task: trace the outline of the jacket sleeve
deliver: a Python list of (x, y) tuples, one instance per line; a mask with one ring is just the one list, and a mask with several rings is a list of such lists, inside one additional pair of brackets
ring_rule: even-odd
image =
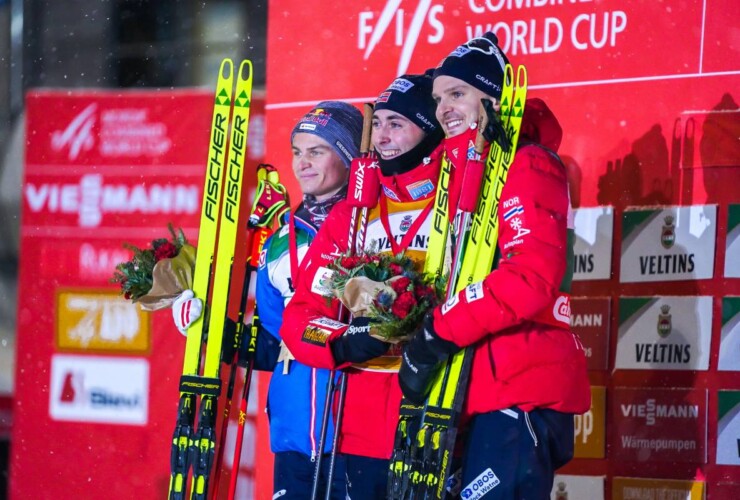
[(332, 210), (311, 244), (299, 268), (295, 294), (285, 309), (280, 334), (291, 353), (300, 363), (319, 368), (335, 368), (336, 366), (328, 341), (343, 333), (349, 325), (338, 321), (339, 301), (331, 298), (331, 293), (323, 283), (330, 273), (326, 266), (338, 256), (346, 251), (351, 208), (341, 201)]
[(496, 269), (480, 282), (471, 284), (434, 312), (435, 318), (434, 327), (439, 336), (462, 347), (473, 344), (488, 334), (494, 334), (533, 318), (553, 303), (566, 270), (568, 197), (566, 174), (563, 165), (545, 149), (535, 146), (524, 146), (517, 152), (499, 201), (498, 214), (499, 233), (498, 248), (501, 255)]
[(258, 310), (261, 326), (268, 332), (280, 340), (279, 333), (285, 304), (285, 300), (280, 291), (273, 283), (271, 279), (268, 259), (267, 258), (271, 244), (275, 235), (273, 235), (264, 244), (260, 257), (260, 261), (257, 273), (255, 289), (255, 299)]

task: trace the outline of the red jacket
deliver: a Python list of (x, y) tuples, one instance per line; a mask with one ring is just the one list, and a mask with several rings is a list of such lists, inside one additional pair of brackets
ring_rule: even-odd
[(465, 406), (465, 414), (476, 414), (517, 406), (526, 412), (536, 408), (548, 408), (564, 412), (583, 413), (590, 408), (590, 391), (585, 356), (581, 343), (569, 329), (569, 305), (567, 295), (562, 295), (559, 290), (567, 269), (567, 220), (569, 207), (568, 190), (565, 167), (551, 152), (530, 142), (537, 142), (554, 152), (559, 147), (562, 134), (556, 119), (541, 99), (527, 100), (518, 150), (502, 192), (498, 214), (499, 232), (498, 247), (501, 257), (496, 268), (482, 282), (471, 285), (459, 293), (453, 301), (435, 310), (435, 329), (439, 336), (463, 347), (474, 345), (475, 353)]

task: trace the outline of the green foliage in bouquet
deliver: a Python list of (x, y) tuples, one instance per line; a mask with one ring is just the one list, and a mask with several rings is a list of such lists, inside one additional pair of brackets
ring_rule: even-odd
[(176, 257), (184, 247), (190, 247), (182, 229), (175, 230), (171, 224), (167, 224), (170, 234), (170, 238), (159, 238), (152, 241), (149, 247), (143, 249), (124, 242), (123, 247), (133, 252), (132, 260), (118, 264), (115, 269), (113, 277), (109, 282), (119, 284), (123, 295), (128, 300), (137, 301), (151, 290), (153, 285), (153, 273), (155, 265), (162, 260)]

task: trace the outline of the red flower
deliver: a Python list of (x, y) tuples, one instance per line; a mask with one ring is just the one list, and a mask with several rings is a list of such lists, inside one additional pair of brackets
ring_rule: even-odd
[(404, 270), (402, 266), (398, 264), (392, 262), (389, 266), (389, 270), (390, 270), (393, 276), (398, 276), (403, 274)]
[(390, 283), (393, 290), (399, 295), (405, 292), (411, 282), (410, 278), (404, 277), (400, 277)]
[(395, 315), (400, 319), (404, 319), (408, 315), (411, 310), (417, 303), (416, 299), (412, 293), (407, 291), (398, 296), (398, 297), (394, 302), (391, 308), (391, 312)]
[(341, 266), (347, 269), (351, 269), (359, 265), (361, 261), (360, 257), (354, 256), (348, 256), (346, 257), (342, 257), (340, 263)]
[(166, 258), (171, 258), (176, 256), (178, 252), (177, 247), (173, 244), (169, 242), (165, 242), (157, 247), (154, 251), (155, 261), (159, 261)]

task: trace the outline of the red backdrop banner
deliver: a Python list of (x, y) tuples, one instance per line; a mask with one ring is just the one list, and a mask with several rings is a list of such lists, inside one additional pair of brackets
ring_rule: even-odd
[[(146, 313), (119, 296), (117, 286), (108, 282), (117, 263), (130, 259), (131, 253), (121, 246), (124, 241), (144, 248), (155, 238), (168, 237), (167, 223), (182, 228), (192, 244), (197, 244), (199, 218), (213, 100), (213, 91), (146, 91), (30, 92), (27, 97), (27, 140), (21, 228), (16, 386), (13, 414), (10, 491), (13, 498), (163, 498), (168, 490), (171, 434), (174, 429), (185, 342), (173, 326), (169, 310)], [(262, 96), (253, 97), (247, 169), (253, 169), (263, 159), (264, 103)], [(256, 403), (248, 421), (247, 456), (253, 457)], [(254, 480), (254, 462), (250, 460), (241, 467), (245, 491)], [(255, 180), (253, 174), (246, 179), (245, 208), (251, 200)]]

